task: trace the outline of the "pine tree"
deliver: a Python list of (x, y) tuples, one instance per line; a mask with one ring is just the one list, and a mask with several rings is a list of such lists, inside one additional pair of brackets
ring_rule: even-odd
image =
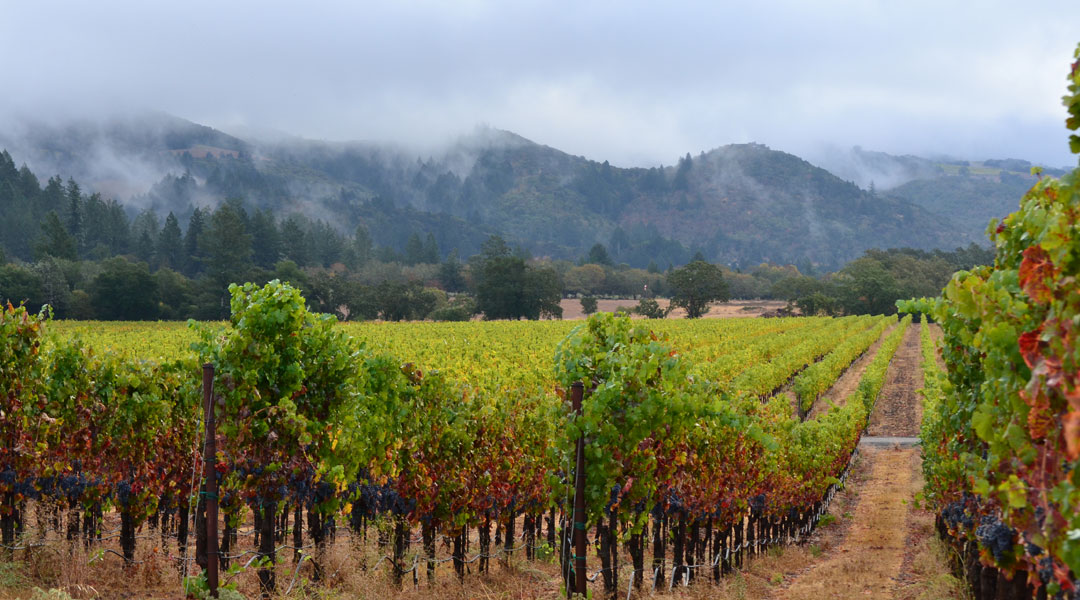
[(202, 267), (201, 254), (199, 248), (199, 239), (203, 234), (205, 227), (205, 221), (204, 212), (197, 207), (193, 212), (189, 220), (189, 224), (184, 239), (185, 269), (186, 273), (190, 276), (202, 271)]
[(77, 257), (77, 250), (75, 241), (65, 228), (55, 210), (49, 210), (41, 224), (41, 234), (35, 246), (35, 254), (38, 259), (43, 259), (50, 256), (74, 261)]
[(281, 241), (277, 225), (273, 215), (269, 210), (260, 210), (255, 212), (251, 222), (251, 228), (254, 263), (258, 266), (267, 269), (272, 269), (274, 265), (280, 258), (281, 253), (280, 249)]
[(155, 260), (157, 267), (165, 267), (176, 270), (182, 267), (184, 260), (184, 244), (177, 218), (170, 211), (166, 218), (164, 226), (158, 236)]
[(243, 216), (234, 207), (227, 203), (222, 205), (211, 215), (208, 225), (199, 240), (199, 246), (205, 262), (208, 276), (222, 287), (240, 282), (251, 266), (252, 246), (252, 237), (246, 230)]
[(440, 261), (440, 252), (438, 244), (433, 234), (429, 232), (424, 243), (423, 250), (423, 262), (427, 264), (438, 264)]
[(363, 224), (359, 224), (356, 228), (353, 240), (353, 244), (356, 260), (356, 266), (360, 267), (367, 263), (373, 256), (373, 241), (367, 228)]
[(405, 247), (405, 260), (406, 264), (412, 266), (424, 262), (424, 249), (423, 244), (418, 234), (414, 232), (409, 237)]
[(293, 261), (299, 267), (311, 265), (311, 249), (308, 243), (307, 228), (301, 217), (294, 214), (285, 219), (281, 225), (281, 253), (283, 257)]
[(68, 232), (75, 240), (77, 249), (80, 254), (85, 251), (85, 239), (83, 207), (83, 201), (81, 191), (78, 185), (73, 179), (69, 178), (67, 185), (66, 192), (68, 201), (66, 218), (66, 223)]

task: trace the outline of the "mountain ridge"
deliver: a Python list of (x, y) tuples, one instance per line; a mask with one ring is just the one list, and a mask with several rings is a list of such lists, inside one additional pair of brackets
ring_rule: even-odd
[(103, 173), (120, 181), (134, 171), (128, 187), (144, 189), (122, 200), (132, 210), (182, 213), (238, 196), (255, 208), (272, 209), (280, 218), (297, 211), (326, 221), (347, 232), (363, 224), (378, 244), (401, 249), (412, 234), (434, 233), (445, 252), (456, 247), (463, 256), (475, 253), (485, 237), (496, 233), (537, 255), (574, 260), (596, 243), (606, 244), (616, 260), (637, 266), (685, 263), (695, 253), (739, 268), (765, 262), (802, 263), (834, 269), (871, 247), (951, 248), (982, 240), (967, 226), (961, 226), (908, 195), (874, 193), (795, 156), (760, 144), (732, 144), (683, 158), (669, 167), (616, 167), (540, 144), (508, 131), (484, 127), (424, 156), (414, 149), (373, 142), (333, 142), (285, 138), (262, 142), (250, 141), (164, 113), (109, 123), (44, 127), (18, 139), (0, 132), (0, 146), (15, 147), (14, 160), (65, 168), (92, 191)]

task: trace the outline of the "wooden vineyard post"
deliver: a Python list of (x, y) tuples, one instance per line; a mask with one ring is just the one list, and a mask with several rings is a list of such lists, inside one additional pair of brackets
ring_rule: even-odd
[[(584, 597), (587, 593), (586, 564), (586, 555), (587, 551), (585, 513), (585, 476), (584, 433), (578, 436), (576, 447), (575, 488), (573, 520), (573, 545), (571, 567), (574, 577), (572, 586), (568, 585), (567, 590), (568, 598), (578, 594)], [(582, 414), (582, 406), (583, 386), (582, 382), (574, 382), (571, 387), (571, 396), (572, 410), (575, 416), (580, 418)]]
[(208, 589), (211, 597), (218, 598), (218, 486), (216, 474), (216, 433), (215, 412), (213, 402), (213, 388), (214, 366), (207, 362), (203, 367), (203, 385), (204, 407), (206, 411), (206, 426), (204, 452), (204, 467), (206, 506), (207, 579)]

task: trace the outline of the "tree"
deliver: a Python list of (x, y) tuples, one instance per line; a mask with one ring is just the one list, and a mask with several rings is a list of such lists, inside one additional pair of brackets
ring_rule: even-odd
[(891, 314), (896, 312), (895, 300), (907, 296), (901, 293), (894, 277), (879, 260), (864, 256), (846, 265), (839, 274), (841, 293), (841, 302), (846, 313), (851, 314)]
[(562, 283), (557, 272), (549, 267), (533, 267), (527, 265), (523, 301), (524, 317), (530, 319), (538, 319), (544, 317), (562, 319), (561, 301), (562, 297)]
[(73, 179), (69, 178), (67, 186), (68, 203), (67, 220), (67, 227), (68, 231), (76, 242), (77, 249), (83, 249), (85, 240), (84, 235), (83, 203), (82, 198), (81, 191), (78, 185)]
[(795, 304), (799, 309), (800, 313), (805, 316), (813, 316), (821, 314), (829, 316), (835, 316), (838, 312), (839, 306), (836, 299), (819, 291), (817, 291), (796, 299)]
[(815, 278), (802, 275), (794, 275), (785, 277), (775, 282), (771, 287), (769, 293), (772, 297), (789, 301), (794, 302), (800, 298), (808, 296), (814, 293), (824, 291), (824, 286), (822, 282)]
[(162, 267), (154, 273), (153, 278), (160, 297), (159, 310), (159, 318), (170, 320), (184, 319), (193, 316), (192, 297), (192, 282), (181, 274), (167, 267)]
[(661, 319), (666, 317), (669, 311), (660, 307), (658, 302), (654, 299), (648, 298), (642, 298), (633, 310), (633, 312), (650, 319)]
[(486, 257), (481, 257), (479, 265), (479, 281), (477, 287), (477, 307), (486, 319), (537, 319), (543, 316), (562, 317), (560, 302), (562, 294), (562, 284), (556, 272), (549, 268), (532, 268), (519, 256), (505, 255), (499, 256), (497, 246), (491, 246), (497, 251)]
[(202, 270), (202, 261), (200, 260), (199, 239), (203, 234), (205, 227), (205, 217), (203, 212), (200, 208), (196, 208), (193, 212), (189, 220), (189, 224), (184, 239), (184, 246), (186, 258), (186, 273), (190, 275), (194, 275)]
[(564, 280), (565, 286), (568, 293), (578, 293), (588, 295), (602, 294), (605, 290), (606, 272), (602, 266), (595, 264), (586, 264), (581, 266), (572, 268), (565, 273)]
[(42, 287), (41, 277), (34, 271), (14, 264), (7, 264), (0, 267), (0, 304), (10, 303), (16, 306), (24, 302), (27, 310), (34, 313), (39, 312), (45, 301), (45, 296)]
[(687, 318), (700, 318), (706, 311), (709, 303), (716, 301), (726, 301), (728, 297), (728, 287), (721, 270), (718, 266), (699, 260), (690, 263), (681, 268), (672, 270), (667, 277), (667, 283), (672, 291), (671, 306), (679, 307), (687, 310)]
[(598, 303), (597, 298), (590, 296), (585, 296), (580, 299), (580, 304), (585, 315), (590, 315), (598, 311)]
[(160, 229), (157, 215), (151, 209), (146, 209), (135, 218), (132, 225), (132, 229), (135, 239), (135, 254), (140, 260), (149, 264), (153, 262), (154, 258), (156, 243), (159, 237)]
[(693, 162), (690, 154), (688, 152), (685, 157), (680, 159), (678, 165), (672, 184), (672, 186), (675, 190), (684, 191), (688, 190), (689, 184), (690, 171), (692, 170)]
[(622, 255), (627, 250), (631, 247), (632, 243), (629, 237), (621, 227), (616, 227), (611, 236), (609, 243), (611, 249), (611, 253), (617, 257)]
[(150, 263), (154, 258), (155, 250), (154, 237), (148, 230), (144, 229), (137, 234), (135, 246), (135, 255), (141, 261)]
[(412, 266), (424, 262), (424, 247), (419, 235), (414, 232), (409, 237), (405, 247), (405, 264)]
[(239, 282), (251, 266), (252, 247), (251, 235), (247, 233), (242, 215), (230, 204), (222, 204), (211, 216), (206, 230), (200, 238), (200, 250), (204, 256), (208, 275), (223, 288), (230, 283)]
[(457, 249), (453, 249), (445, 262), (440, 265), (438, 276), (439, 281), (445, 291), (450, 292), (459, 292), (465, 290), (465, 280), (462, 271), (462, 266), (458, 258)]
[(309, 240), (312, 262), (314, 266), (328, 267), (336, 263), (342, 262), (343, 254), (346, 242), (343, 236), (334, 228), (324, 221), (320, 220), (310, 224), (306, 239)]
[(253, 259), (255, 265), (267, 269), (273, 268), (280, 258), (280, 249), (281, 241), (278, 229), (273, 214), (268, 210), (258, 209), (254, 214), (251, 224)]
[(101, 271), (91, 283), (91, 296), (97, 317), (106, 320), (149, 320), (157, 317), (157, 303), (158, 299), (157, 284), (145, 263), (132, 263), (123, 258), (117, 257), (103, 262)]
[(510, 256), (481, 259), (477, 288), (477, 307), (487, 320), (502, 319), (516, 319), (523, 316), (523, 292), (525, 285), (525, 277), (526, 265), (524, 260)]
[(361, 267), (367, 263), (371, 258), (373, 254), (373, 244), (372, 239), (368, 230), (362, 223), (356, 227), (353, 240), (353, 247), (355, 252), (356, 266)]
[(511, 255), (511, 250), (502, 237), (497, 235), (491, 235), (481, 246), (480, 258), (484, 260), (488, 260), (501, 257), (506, 257)]
[(610, 266), (614, 265), (611, 259), (605, 246), (600, 243), (595, 243), (589, 251), (586, 263), (593, 264)]
[(387, 280), (381, 283), (376, 287), (376, 296), (378, 300), (380, 317), (388, 321), (415, 320), (422, 319), (435, 308), (437, 301), (435, 297), (427, 292), (419, 282), (400, 282)]
[(46, 215), (41, 225), (41, 235), (35, 246), (35, 255), (40, 258), (50, 256), (63, 259), (73, 260), (77, 258), (76, 242), (63, 225), (56, 211), (51, 209)]
[(308, 277), (293, 260), (284, 259), (275, 264), (273, 274), (273, 278), (293, 287), (303, 290), (308, 287)]
[(173, 269), (180, 269), (184, 262), (184, 247), (182, 235), (177, 219), (173, 213), (169, 212), (164, 225), (158, 236), (156, 254), (156, 262), (159, 267), (165, 267)]
[(294, 214), (286, 218), (281, 225), (281, 252), (284, 257), (294, 262), (301, 267), (308, 266), (311, 261), (311, 252), (306, 242), (307, 237), (302, 217)]
[(440, 252), (438, 244), (433, 234), (429, 232), (425, 240), (423, 248), (423, 262), (427, 264), (438, 264), (440, 261)]
[(67, 312), (70, 298), (70, 287), (64, 266), (77, 264), (59, 260), (53, 257), (46, 257), (34, 264), (31, 268), (40, 278), (43, 301), (53, 308), (57, 317), (65, 318), (69, 316)]

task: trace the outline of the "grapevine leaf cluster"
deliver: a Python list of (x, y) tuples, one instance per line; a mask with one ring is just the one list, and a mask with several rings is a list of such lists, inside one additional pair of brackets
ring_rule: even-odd
[[(977, 539), (986, 551), (985, 559), (1006, 570), (1028, 570), (1058, 593), (1076, 590), (1075, 574), (1080, 572), (1080, 344), (1077, 337), (1080, 322), (1080, 168), (1057, 179), (1042, 177), (1022, 199), (1018, 210), (987, 228), (996, 249), (994, 265), (956, 273), (939, 298), (901, 303), (903, 310), (927, 312), (942, 326), (941, 356), (947, 368), (941, 373), (932, 350), (924, 346), (927, 406), (922, 431), (928, 499), (953, 524), (958, 505), (973, 522), (949, 530), (960, 538)], [(1080, 47), (1069, 75), (1068, 129), (1080, 129)], [(1069, 138), (1074, 152), (1080, 152), (1080, 141), (1075, 134)], [(1016, 541), (1005, 533), (1016, 530)]]

